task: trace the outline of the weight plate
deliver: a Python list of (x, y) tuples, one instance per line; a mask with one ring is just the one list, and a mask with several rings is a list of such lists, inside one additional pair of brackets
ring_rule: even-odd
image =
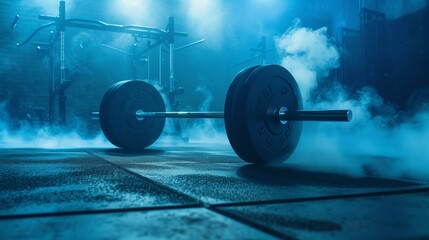
[(278, 119), (273, 118), (273, 113), (281, 107), (285, 107), (289, 110), (302, 110), (302, 100), (298, 85), (289, 71), (282, 67), (277, 65), (271, 65), (267, 66), (261, 66), (252, 71), (243, 84), (238, 84), (234, 98), (235, 103), (231, 118), (235, 127), (231, 134), (236, 136), (239, 141), (231, 142), (232, 147), (243, 160), (253, 163), (258, 163), (271, 164), (280, 163), (287, 159), (294, 151), (298, 143), (302, 129), (302, 123), (297, 121), (289, 122), (281, 124)]
[(153, 118), (137, 119), (135, 113), (140, 110), (147, 112), (165, 112), (165, 105), (160, 94), (151, 84), (138, 80), (121, 81), (112, 85), (103, 97), (100, 106), (100, 110), (99, 117), (102, 130), (108, 140), (116, 146), (123, 148), (141, 150), (154, 143), (162, 133), (165, 123), (165, 118)]
[(106, 113), (109, 112), (109, 108), (111, 103), (112, 95), (116, 90), (119, 86), (126, 82), (127, 81), (122, 81), (114, 84), (108, 89), (104, 95), (101, 102), (99, 112), (99, 120), (101, 128), (104, 134), (109, 141), (116, 146), (121, 147), (119, 142), (114, 136), (111, 129), (112, 127), (110, 123), (106, 120), (107, 118)]
[(240, 127), (242, 123), (235, 121), (236, 116), (235, 118), (234, 114), (236, 106), (241, 104), (237, 98), (235, 97), (238, 89), (242, 88), (247, 78), (251, 72), (255, 70), (259, 66), (254, 66), (243, 69), (239, 72), (234, 78), (231, 84), (228, 89), (225, 101), (224, 110), (224, 118), (225, 128), (227, 135), (228, 139), (230, 143), (237, 155), (241, 156), (245, 153), (242, 153), (243, 149), (245, 152), (245, 147), (241, 147), (242, 139), (242, 133), (239, 131), (243, 130)]

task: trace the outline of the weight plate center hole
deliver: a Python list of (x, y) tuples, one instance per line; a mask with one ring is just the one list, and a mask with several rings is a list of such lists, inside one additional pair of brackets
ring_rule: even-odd
[(285, 106), (281, 107), (278, 111), (278, 112), (279, 113), (275, 112), (276, 116), (278, 113), (278, 119), (281, 124), (284, 125), (287, 123), (287, 120), (283, 120), (283, 116), (286, 115), (287, 110), (288, 111), (287, 107), (283, 107)]
[(290, 110), (286, 107), (284, 103), (288, 101), (288, 99), (278, 95), (277, 95), (275, 96), (274, 96), (270, 99), (265, 112), (266, 112), (265, 123), (268, 128), (269, 131), (274, 135), (280, 135), (284, 133), (284, 129), (286, 126), (288, 122), (285, 120), (281, 120), (281, 115), (285, 115), (288, 110)]
[(136, 111), (135, 115), (137, 120), (140, 121), (144, 120), (144, 113), (146, 113), (142, 110), (140, 109)]

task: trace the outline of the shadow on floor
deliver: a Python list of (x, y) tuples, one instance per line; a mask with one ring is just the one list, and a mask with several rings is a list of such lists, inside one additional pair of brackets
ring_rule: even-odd
[(411, 186), (417, 186), (421, 185), (420, 183), (398, 180), (394, 180), (371, 177), (356, 177), (332, 173), (327, 173), (307, 170), (288, 165), (267, 166), (261, 165), (250, 164), (238, 168), (236, 172), (239, 177), (251, 180), (263, 184), (288, 186), (301, 185), (309, 185), (319, 187), (353, 188), (392, 188), (400, 186), (406, 187)]
[(165, 151), (157, 149), (147, 149), (137, 150), (123, 149), (117, 148), (113, 148), (111, 149), (107, 149), (103, 151), (106, 155), (113, 156), (130, 156), (149, 155), (160, 155), (164, 153), (165, 153)]

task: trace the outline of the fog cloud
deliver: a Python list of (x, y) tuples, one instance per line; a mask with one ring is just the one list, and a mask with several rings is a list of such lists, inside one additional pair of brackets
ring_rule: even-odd
[(312, 91), (334, 68), (338, 67), (339, 54), (334, 44), (329, 41), (325, 28), (315, 30), (302, 27), (298, 24), (289, 30), (281, 37), (277, 39), (277, 48), (283, 56), (282, 65), (291, 71), (296, 79), (304, 97), (304, 106), (308, 109), (352, 109), (354, 117), (350, 123), (329, 123), (323, 122), (305, 123), (302, 137), (292, 161), (305, 162), (315, 170), (350, 174), (356, 176), (370, 175), (394, 178), (410, 178), (424, 180), (429, 180), (429, 151), (426, 146), (429, 139), (429, 113), (421, 113), (407, 120), (401, 120), (398, 110), (385, 101), (375, 90), (369, 87), (365, 87), (355, 93), (351, 94), (339, 83), (324, 92), (322, 96), (310, 98)]

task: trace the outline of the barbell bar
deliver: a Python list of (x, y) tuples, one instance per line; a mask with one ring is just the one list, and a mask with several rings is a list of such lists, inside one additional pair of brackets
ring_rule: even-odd
[(265, 66), (254, 66), (243, 70), (236, 75), (228, 90), (225, 102), (224, 112), (166, 112), (164, 102), (159, 92), (149, 83), (139, 80), (131, 80), (118, 82), (111, 86), (102, 99), (99, 113), (93, 111), (93, 115), (98, 115), (103, 133), (110, 142), (118, 147), (132, 149), (143, 149), (154, 143), (162, 133), (166, 118), (224, 118), (226, 133), (232, 147), (239, 157), (248, 162), (263, 164), (274, 164), (283, 162), (292, 154), (298, 143), (302, 129), (302, 121), (322, 121), (345, 122), (352, 121), (352, 110), (303, 110), (301, 94), (295, 80), (288, 70), (278, 65), (267, 65)]
[[(346, 122), (351, 121), (352, 117), (352, 110), (325, 110), (321, 111), (311, 110), (304, 110), (288, 111), (284, 106), (278, 109), (271, 113), (272, 119), (277, 119), (280, 123), (284, 124), (288, 121), (323, 121), (342, 122)], [(135, 116), (137, 120), (141, 121), (147, 118), (201, 118), (224, 119), (224, 112), (181, 112), (183, 111), (175, 112), (145, 112), (140, 109), (135, 112)], [(93, 116), (98, 116), (100, 112), (93, 112)], [(270, 112), (266, 114), (269, 116)]]

